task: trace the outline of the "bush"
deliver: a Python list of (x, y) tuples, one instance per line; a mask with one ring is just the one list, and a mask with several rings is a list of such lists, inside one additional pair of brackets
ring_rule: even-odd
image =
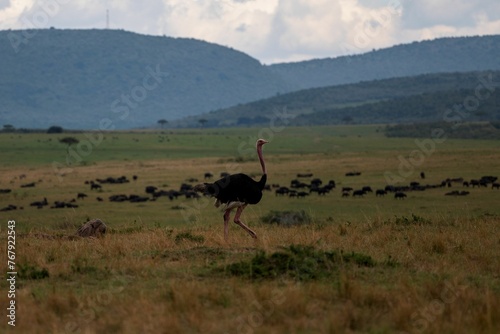
[(176, 243), (178, 243), (184, 240), (187, 240), (199, 243), (203, 243), (205, 240), (203, 236), (198, 235), (194, 235), (189, 232), (184, 232), (176, 235), (175, 240)]
[(308, 213), (303, 210), (299, 211), (276, 211), (272, 210), (265, 216), (261, 217), (261, 222), (269, 224), (276, 224), (282, 226), (287, 226), (287, 227), (312, 223), (312, 219)]
[(47, 133), (51, 134), (56, 133), (63, 133), (63, 128), (60, 126), (52, 126), (48, 128)]
[(34, 280), (41, 279), (49, 277), (49, 273), (47, 269), (45, 268), (39, 268), (35, 266), (28, 264), (19, 264), (18, 267), (19, 267), (18, 272), (18, 277), (21, 279), (32, 279)]
[(269, 255), (262, 251), (258, 252), (250, 261), (243, 261), (232, 264), (224, 268), (225, 272), (232, 276), (241, 276), (253, 279), (272, 279), (282, 276), (286, 276), (300, 281), (324, 278), (332, 276), (340, 266), (345, 265), (353, 264), (366, 267), (373, 267), (376, 263), (370, 256), (356, 252), (346, 253), (333, 251), (329, 252), (318, 250), (311, 246), (296, 245), (292, 245), (279, 252), (275, 252)]

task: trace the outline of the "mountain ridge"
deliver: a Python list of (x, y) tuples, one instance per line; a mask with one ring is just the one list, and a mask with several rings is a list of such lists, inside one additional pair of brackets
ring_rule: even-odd
[[(119, 129), (154, 126), (159, 119), (167, 119), (171, 125), (186, 117), (204, 117), (208, 113), (266, 99), (280, 98), (289, 93), (318, 86), (331, 86), (332, 77), (338, 85), (353, 81), (383, 80), (379, 77), (400, 77), (410, 71), (420, 74), (435, 71), (464, 72), (469, 68), (488, 70), (500, 70), (500, 35), (474, 37), (446, 38), (401, 45), (360, 55), (323, 59), (294, 63), (263, 65), (256, 59), (238, 50), (195, 39), (142, 35), (121, 30), (65, 30), (51, 29), (27, 31), (33, 36), (15, 52), (8, 35), (24, 31), (0, 31), (0, 57), (2, 61), (0, 68), (0, 123), (21, 127), (49, 128), (52, 124), (75, 129), (90, 129), (99, 127), (101, 121), (110, 121)], [(246, 113), (227, 119), (225, 124), (234, 124), (234, 119), (245, 117), (250, 119), (258, 116)], [(455, 56), (446, 67), (443, 62), (450, 53)], [(301, 102), (307, 107), (308, 99)]]

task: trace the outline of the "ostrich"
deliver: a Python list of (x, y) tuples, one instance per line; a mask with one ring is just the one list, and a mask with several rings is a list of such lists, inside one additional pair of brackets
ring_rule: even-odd
[(230, 218), (230, 214), (233, 209), (238, 208), (234, 217), (234, 222), (250, 234), (254, 238), (258, 237), (250, 228), (240, 221), (240, 217), (243, 211), (248, 204), (258, 204), (262, 197), (262, 190), (264, 189), (267, 179), (267, 173), (262, 153), (262, 146), (269, 142), (263, 139), (259, 139), (256, 143), (256, 147), (263, 174), (260, 181), (256, 181), (245, 174), (241, 173), (228, 175), (213, 183), (204, 183), (196, 185), (193, 189), (197, 191), (216, 198), (215, 205), (216, 209), (223, 203), (224, 216), (224, 239), (228, 240), (228, 227)]

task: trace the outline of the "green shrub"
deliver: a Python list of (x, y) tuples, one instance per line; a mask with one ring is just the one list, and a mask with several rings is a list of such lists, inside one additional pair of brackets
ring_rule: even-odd
[(224, 268), (225, 272), (232, 276), (241, 276), (253, 279), (271, 279), (283, 276), (291, 278), (300, 281), (318, 279), (332, 276), (340, 266), (344, 265), (355, 264), (359, 266), (370, 267), (374, 266), (375, 262), (370, 256), (354, 252), (346, 253), (333, 251), (329, 252), (318, 250), (311, 246), (294, 245), (285, 248), (281, 251), (270, 254), (260, 251), (250, 261), (243, 261), (231, 264)]
[(39, 268), (36, 266), (28, 264), (18, 264), (18, 267), (17, 274), (20, 279), (34, 279), (32, 280), (43, 279), (49, 277), (49, 273), (47, 269), (45, 268)]
[(308, 213), (303, 210), (299, 211), (276, 211), (272, 210), (266, 215), (261, 217), (261, 222), (269, 224), (276, 224), (281, 226), (285, 226), (289, 227), (292, 226), (308, 224), (312, 223), (312, 219)]
[(202, 243), (206, 240), (205, 239), (203, 236), (198, 235), (194, 235), (190, 232), (184, 232), (176, 235), (175, 240), (176, 243), (178, 243), (184, 240), (193, 241), (193, 242)]

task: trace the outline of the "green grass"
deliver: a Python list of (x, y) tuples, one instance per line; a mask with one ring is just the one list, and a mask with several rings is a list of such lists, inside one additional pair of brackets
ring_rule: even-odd
[[(222, 171), (261, 174), (254, 150), (254, 141), (263, 129), (249, 129), (187, 130), (165, 131), (165, 134), (154, 132), (106, 133), (105, 138), (80, 165), (62, 165), (68, 172), (60, 179), (52, 166), (53, 160), (63, 162), (67, 147), (57, 142), (58, 135), (38, 134), (0, 134), (2, 172), (0, 188), (13, 188), (12, 194), (0, 194), (0, 208), (12, 204), (25, 207), (12, 213), (23, 222), (21, 226), (27, 230), (32, 228), (49, 229), (78, 225), (92, 217), (99, 217), (117, 227), (140, 226), (184, 226), (220, 220), (221, 213), (213, 208), (210, 200), (201, 201), (182, 199), (171, 201), (163, 197), (156, 202), (136, 203), (108, 203), (107, 198), (114, 194), (144, 194), (145, 186), (152, 185), (165, 189), (176, 189), (189, 178), (203, 179), (204, 172), (209, 171), (217, 175)], [(269, 183), (288, 186), (297, 173), (311, 172), (325, 181), (332, 179), (337, 182), (337, 189), (323, 198), (314, 194), (304, 199), (277, 198), (273, 192), (266, 192), (262, 203), (244, 210), (253, 224), (259, 223), (260, 218), (273, 210), (302, 210), (320, 222), (365, 221), (412, 214), (444, 217), (500, 215), (500, 208), (497, 203), (500, 193), (489, 189), (468, 189), (472, 193), (464, 198), (443, 196), (448, 189), (435, 189), (409, 193), (407, 200), (396, 201), (390, 195), (380, 199), (369, 193), (365, 198), (341, 198), (339, 188), (346, 186), (357, 188), (368, 185), (374, 189), (386, 187), (387, 182), (383, 174), (389, 172), (398, 175), (399, 156), (407, 159), (412, 151), (418, 149), (413, 139), (384, 138), (377, 126), (341, 126), (335, 127), (287, 128), (272, 134), (271, 143), (264, 148), (269, 174)], [(466, 180), (496, 173), (500, 168), (500, 161), (496, 141), (450, 140), (437, 144), (434, 152), (404, 180), (404, 184), (414, 181), (436, 184), (449, 177), (462, 177)], [(78, 201), (80, 208), (55, 210), (33, 208), (28, 204), (47, 197), (49, 201), (68, 201), (76, 197), (77, 191), (89, 194), (87, 199)], [(111, 176), (116, 177), (124, 175), (130, 179), (137, 174), (140, 180), (126, 184), (104, 185), (102, 192), (90, 191), (83, 181)], [(345, 177), (345, 172), (359, 171), (363, 174), (358, 177)], [(20, 184), (36, 182), (36, 188), (21, 188)], [(427, 180), (419, 180), (420, 170), (426, 171)], [(97, 202), (95, 197), (102, 197), (106, 202)], [(453, 189), (462, 189), (461, 185), (455, 184)], [(74, 134), (80, 138), (84, 138), (83, 134)], [(26, 175), (25, 179), (18, 178), (22, 174)]]
[[(0, 195), (0, 208), (12, 204), (24, 208), (2, 213), (1, 231), (6, 231), (6, 220), (16, 220), (16, 263), (20, 273), (18, 289), (18, 331), (34, 333), (61, 332), (162, 332), (166, 328), (173, 333), (195, 332), (214, 333), (228, 332), (283, 333), (367, 332), (376, 333), (408, 332), (453, 333), (479, 332), (496, 333), (500, 327), (499, 253), (500, 191), (489, 188), (469, 189), (471, 195), (462, 197), (443, 196), (446, 191), (463, 189), (461, 185), (408, 193), (408, 199), (398, 201), (389, 195), (381, 198), (369, 193), (363, 198), (341, 198), (341, 186), (383, 188), (386, 184), (384, 172), (397, 173), (401, 156), (407, 158), (417, 147), (412, 139), (387, 139), (373, 126), (347, 126), (343, 127), (289, 128), (272, 134), (271, 142), (264, 147), (269, 183), (288, 186), (297, 173), (312, 173), (324, 181), (335, 180), (338, 187), (324, 197), (313, 194), (301, 199), (275, 196), (274, 192), (265, 192), (262, 201), (245, 209), (241, 219), (259, 235), (257, 241), (231, 222), (228, 242), (224, 241), (222, 212), (213, 207), (213, 199), (179, 199), (171, 201), (165, 197), (146, 203), (111, 203), (107, 197), (116, 194), (145, 194), (145, 186), (152, 185), (165, 189), (176, 189), (191, 177), (203, 181), (204, 172), (239, 171), (257, 175), (261, 173), (253, 145), (261, 129), (178, 130), (166, 135), (150, 132), (106, 133), (106, 139), (78, 166), (73, 166), (61, 179), (51, 166), (53, 159), (64, 156), (67, 149), (56, 141), (57, 136), (44, 134), (0, 135), (0, 188), (10, 188), (13, 192)], [(484, 175), (498, 175), (500, 160), (497, 141), (450, 140), (439, 145), (403, 182), (439, 183), (448, 177), (478, 178)], [(110, 229), (104, 238), (83, 240), (63, 237), (75, 233), (81, 224), (92, 218), (101, 218)], [(89, 195), (74, 209), (36, 209), (28, 204), (46, 197), (50, 204), (56, 201), (70, 201), (80, 191)], [(104, 184), (102, 191), (91, 191), (84, 180), (137, 175), (139, 180), (123, 184)], [(287, 212), (297, 213), (309, 223), (285, 227), (264, 222), (269, 217)], [(348, 171), (360, 171), (362, 176), (346, 177)], [(35, 188), (20, 188), (23, 183), (36, 182)], [(0, 305), (6, 305), (6, 294), (1, 294)], [(169, 137), (170, 141), (159, 142), (159, 135)], [(419, 171), (425, 171), (427, 178), (420, 181)], [(3, 291), (8, 285), (4, 279), (0, 284)], [(2, 246), (7, 234), (1, 233)], [(7, 261), (3, 250), (0, 261)], [(438, 312), (428, 310), (439, 305)]]

